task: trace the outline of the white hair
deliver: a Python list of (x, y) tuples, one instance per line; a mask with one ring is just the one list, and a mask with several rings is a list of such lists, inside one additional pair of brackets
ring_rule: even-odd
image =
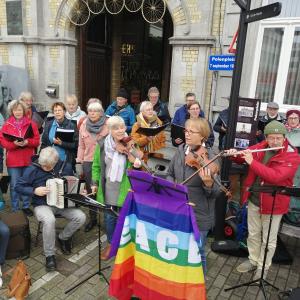
[(143, 101), (140, 106), (140, 112), (143, 112), (144, 111), (149, 107), (153, 108), (153, 106), (151, 102), (149, 101)]
[(65, 101), (66, 103), (70, 101), (77, 104), (78, 106), (78, 99), (76, 95), (72, 94), (68, 94), (65, 99)]
[(32, 96), (31, 92), (27, 91), (23, 92), (22, 92), (19, 97), (19, 100), (23, 100), (23, 101), (27, 99), (29, 99), (33, 100), (33, 94)]
[(111, 129), (116, 129), (120, 127), (124, 127), (125, 125), (124, 119), (119, 116), (113, 116), (108, 119), (107, 124), (109, 131), (113, 130)]
[(91, 103), (87, 106), (87, 110), (89, 111), (93, 111), (102, 112), (104, 111), (102, 105), (99, 103), (97, 102), (93, 102)]
[(43, 148), (40, 152), (39, 156), (38, 161), (41, 166), (55, 166), (59, 159), (59, 155), (56, 149), (52, 147), (48, 146), (50, 147)]

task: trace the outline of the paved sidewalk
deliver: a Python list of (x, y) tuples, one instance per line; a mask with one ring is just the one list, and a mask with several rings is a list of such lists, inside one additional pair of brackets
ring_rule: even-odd
[[(97, 271), (98, 265), (97, 230), (95, 229), (86, 234), (82, 229), (75, 234), (74, 239), (74, 246), (72, 255), (65, 256), (57, 249), (58, 272), (46, 273), (45, 266), (45, 259), (42, 252), (42, 243), (40, 234), (38, 246), (34, 246), (37, 228), (37, 223), (35, 217), (30, 217), (30, 223), (32, 240), (30, 258), (26, 259), (25, 262), (32, 277), (32, 286), (28, 300), (73, 299), (87, 300), (92, 299), (112, 299), (107, 295), (108, 287), (104, 280), (97, 275), (92, 278), (68, 295), (64, 295), (64, 291), (87, 276)], [(210, 244), (212, 239), (208, 238), (207, 253), (208, 270), (206, 283), (208, 299), (229, 299), (233, 300), (242, 299), (263, 299), (263, 298), (257, 287), (244, 287), (225, 293), (224, 288), (251, 280), (252, 273), (240, 275), (236, 270), (236, 266), (244, 259), (213, 253), (210, 249)], [(273, 265), (270, 270), (268, 276), (268, 280), (283, 290), (300, 286), (300, 239), (292, 238), (282, 235), (283, 240), (294, 257), (293, 265), (289, 266), (279, 265)], [(5, 271), (17, 262), (14, 260), (8, 260), (4, 270)], [(268, 288), (268, 295), (273, 299), (278, 299), (274, 291)], [(60, 228), (65, 224), (65, 220), (59, 219), (56, 226)], [(0, 289), (0, 299), (7, 299), (5, 296), (5, 289)], [(103, 272), (108, 279), (112, 269)], [(113, 265), (113, 260), (111, 260), (102, 266)], [(4, 287), (7, 283), (9, 279), (4, 279)], [(102, 238), (105, 244), (106, 237), (103, 234)]]

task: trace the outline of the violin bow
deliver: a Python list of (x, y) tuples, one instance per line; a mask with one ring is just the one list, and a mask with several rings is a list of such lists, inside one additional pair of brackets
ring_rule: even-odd
[(185, 184), (190, 180), (196, 175), (199, 173), (200, 169), (208, 167), (209, 165), (220, 157), (222, 156), (224, 151), (221, 151), (221, 152), (212, 158), (209, 162), (205, 164), (201, 167), (198, 169), (191, 175), (180, 184)]

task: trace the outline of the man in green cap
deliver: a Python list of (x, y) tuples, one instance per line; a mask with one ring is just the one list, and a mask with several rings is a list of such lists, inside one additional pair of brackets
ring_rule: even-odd
[[(231, 149), (226, 152), (232, 155), (235, 162), (242, 163), (246, 162), (249, 166), (247, 177), (244, 182), (243, 190), (242, 203), (248, 201), (248, 235), (247, 244), (250, 258), (237, 267), (237, 271), (242, 273), (256, 270), (253, 281), (261, 277), (264, 255), (273, 200), (273, 196), (269, 193), (257, 192), (250, 191), (250, 188), (255, 188), (265, 185), (292, 187), (293, 183), (293, 178), (300, 162), (298, 152), (288, 142), (285, 136), (287, 132), (285, 126), (281, 123), (277, 121), (272, 121), (264, 128), (265, 140), (243, 151), (236, 155), (237, 149)], [(282, 215), (288, 211), (290, 199), (290, 196), (277, 194), (275, 201), (274, 214), (271, 228), (264, 274), (264, 279), (266, 278), (268, 270), (271, 265), (273, 256), (276, 248), (277, 236)], [(273, 148), (276, 147), (282, 147), (282, 149), (257, 152), (251, 152), (251, 150)]]

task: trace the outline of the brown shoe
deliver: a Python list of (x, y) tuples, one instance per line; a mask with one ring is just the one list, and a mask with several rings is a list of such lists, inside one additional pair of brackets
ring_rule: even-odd
[(109, 259), (110, 249), (111, 251), (111, 245), (108, 243), (106, 247), (101, 251), (101, 260), (104, 260), (105, 261)]

